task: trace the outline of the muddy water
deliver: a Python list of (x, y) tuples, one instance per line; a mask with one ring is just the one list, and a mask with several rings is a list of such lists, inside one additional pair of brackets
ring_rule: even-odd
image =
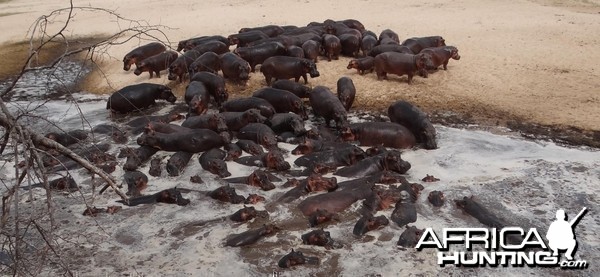
[[(522, 268), (462, 268), (451, 266), (441, 267), (436, 264), (436, 251), (430, 250), (399, 249), (395, 244), (404, 229), (393, 222), (388, 226), (357, 239), (351, 232), (358, 218), (359, 201), (340, 216), (340, 221), (323, 227), (344, 247), (330, 250), (319, 247), (302, 245), (300, 235), (312, 230), (296, 207), (298, 202), (277, 205), (258, 203), (255, 208), (269, 211), (269, 216), (245, 224), (235, 223), (225, 218), (244, 206), (218, 203), (204, 194), (226, 183), (202, 170), (195, 154), (183, 175), (176, 177), (167, 177), (164, 167), (171, 153), (159, 151), (156, 155), (163, 160), (163, 176), (149, 178), (148, 194), (176, 186), (193, 190), (183, 196), (191, 200), (191, 204), (184, 207), (163, 204), (128, 207), (113, 215), (101, 215), (93, 219), (80, 215), (85, 207), (82, 196), (90, 204), (99, 207), (117, 204), (118, 197), (109, 190), (99, 196), (88, 174), (80, 169), (72, 173), (82, 188), (82, 194), (57, 194), (54, 198), (58, 206), (56, 218), (60, 223), (59, 236), (69, 239), (61, 242), (63, 255), (73, 270), (82, 276), (141, 274), (145, 276), (264, 276), (276, 272), (282, 276), (343, 276), (468, 275), (583, 275), (597, 276), (600, 271), (595, 263), (600, 257), (600, 241), (596, 232), (600, 226), (596, 212), (600, 210), (598, 196), (600, 189), (600, 153), (592, 149), (563, 147), (548, 142), (525, 140), (513, 134), (501, 135), (486, 131), (436, 126), (439, 136), (439, 150), (405, 150), (402, 157), (413, 165), (406, 176), (409, 181), (423, 184), (425, 188), (417, 202), (418, 220), (412, 225), (422, 228), (433, 227), (437, 232), (446, 227), (486, 227), (475, 219), (465, 214), (454, 205), (453, 200), (472, 196), (498, 216), (516, 226), (527, 228), (536, 227), (543, 235), (554, 218), (555, 211), (561, 207), (571, 216), (586, 206), (590, 211), (575, 229), (579, 245), (576, 256), (589, 262), (591, 267), (581, 272), (571, 272), (558, 269)], [(14, 111), (37, 106), (28, 124), (37, 128), (86, 129), (111, 120), (105, 106), (106, 98), (84, 93), (68, 94), (52, 94), (53, 86), (41, 85), (33, 87), (22, 86), (9, 106)], [(266, 223), (273, 223), (283, 229), (279, 233), (261, 240), (253, 246), (235, 248), (223, 246), (228, 236), (259, 227)], [(320, 265), (299, 266), (292, 269), (280, 269), (277, 265), (278, 260), (293, 249), (320, 259)], [(266, 203), (272, 203), (288, 189), (280, 187), (289, 176), (282, 175), (283, 182), (277, 182), (274, 190), (265, 192), (244, 185), (232, 184), (241, 196), (256, 193), (268, 198)], [(45, 193), (42, 189), (34, 189), (32, 194), (22, 195), (22, 205), (33, 211), (42, 205)], [(433, 190), (442, 190), (448, 201), (440, 208), (434, 208), (425, 197)], [(228, 162), (229, 170), (235, 178), (249, 175), (255, 168)], [(8, 155), (3, 155), (0, 177), (10, 181), (13, 163)], [(170, 111), (174, 106), (162, 104), (153, 109), (159, 115)], [(112, 175), (122, 181), (124, 159), (120, 159), (118, 168)], [(428, 174), (436, 176), (440, 181), (426, 184), (420, 180)], [(205, 184), (190, 183), (190, 177), (199, 174)], [(60, 272), (58, 268), (48, 267), (44, 271), (48, 276)], [(124, 145), (114, 144), (109, 152), (117, 154)], [(292, 164), (297, 157), (288, 153), (285, 158)], [(127, 146), (136, 146), (135, 137), (131, 136)], [(293, 145), (281, 143), (280, 148), (291, 150)], [(354, 115), (352, 121), (364, 120), (364, 115)], [(392, 210), (377, 212), (389, 218)], [(148, 164), (139, 170), (148, 173)], [(97, 142), (105, 142), (104, 138), (98, 137)]]

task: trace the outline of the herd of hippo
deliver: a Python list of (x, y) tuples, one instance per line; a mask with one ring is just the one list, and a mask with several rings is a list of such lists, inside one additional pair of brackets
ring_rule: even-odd
[[(288, 190), (266, 205), (286, 205), (301, 212), (311, 227), (320, 227), (301, 236), (302, 243), (330, 248), (340, 247), (321, 226), (335, 223), (338, 216), (358, 201), (363, 201), (353, 233), (357, 236), (388, 225), (390, 220), (406, 229), (400, 236), (398, 244), (404, 247), (414, 246), (423, 230), (407, 225), (417, 220), (416, 203), (423, 185), (408, 182), (403, 175), (411, 168), (411, 163), (402, 159), (402, 152), (415, 147), (437, 149), (436, 130), (425, 113), (409, 102), (399, 101), (390, 104), (387, 112), (390, 122), (372, 122), (350, 123), (348, 117), (357, 90), (349, 77), (340, 77), (335, 93), (326, 86), (308, 87), (298, 82), (301, 76), (307, 84), (307, 74), (314, 78), (319, 76), (316, 66), (320, 54), (330, 60), (341, 54), (356, 57), (348, 66), (362, 72), (375, 70), (378, 77), (385, 78), (387, 73), (408, 75), (408, 82), (416, 73), (426, 78), (428, 70), (443, 65), (445, 70), (449, 59), (460, 59), (456, 47), (446, 46), (442, 36), (410, 38), (401, 43), (397, 34), (386, 29), (378, 37), (356, 20), (326, 21), (322, 23), (311, 23), (304, 27), (272, 25), (254, 28), (244, 28), (229, 37), (211, 36), (187, 39), (178, 43), (177, 51), (186, 51), (181, 55), (156, 42), (138, 47), (124, 57), (124, 71), (136, 64), (136, 76), (146, 71), (159, 77), (162, 70), (168, 70), (168, 80), (189, 81), (184, 97), (188, 115), (173, 112), (163, 115), (141, 116), (122, 124), (103, 124), (95, 126), (91, 132), (95, 137), (113, 141), (91, 147), (74, 147), (75, 151), (107, 172), (112, 173), (117, 165), (122, 164), (124, 171), (123, 182), (127, 184), (129, 200), (119, 201), (129, 206), (161, 202), (180, 205), (191, 203), (181, 195), (195, 190), (173, 188), (150, 194), (143, 193), (148, 186), (148, 175), (160, 177), (164, 167), (170, 176), (180, 176), (196, 153), (201, 168), (229, 184), (204, 193), (208, 197), (226, 203), (249, 205), (266, 200), (257, 190), (269, 191), (276, 188), (275, 183), (283, 183), (280, 187)], [(124, 87), (110, 96), (106, 106), (115, 114), (125, 114), (147, 110), (159, 98), (175, 104), (177, 98), (168, 86), (146, 83)], [(256, 90), (250, 97), (230, 99), (224, 82), (245, 83), (258, 64), (268, 86)], [(263, 237), (286, 229), (273, 223), (229, 237), (224, 244), (233, 247), (253, 244)], [(64, 133), (51, 133), (46, 136), (65, 146), (76, 145), (89, 137), (89, 132), (75, 130)], [(459, 207), (483, 222), (489, 222), (493, 215), (471, 199), (456, 200)], [(318, 263), (318, 259), (293, 250), (279, 261), (278, 265), (284, 268), (306, 263)], [(76, 168), (78, 164), (61, 155), (49, 155), (43, 160), (52, 172)], [(230, 178), (227, 161), (257, 168), (249, 176)], [(244, 223), (260, 214), (253, 206), (245, 206), (229, 218)], [(64, 177), (51, 182), (51, 187), (57, 189), (79, 189), (71, 177)], [(130, 136), (136, 136), (137, 148), (122, 147), (117, 157), (107, 153), (111, 145), (127, 143)], [(246, 197), (238, 194), (231, 184), (245, 184), (256, 188), (257, 192)], [(427, 198), (436, 207), (444, 205), (444, 193), (434, 190)], [(83, 214), (93, 216), (100, 212), (115, 213), (119, 208), (110, 206), (105, 209), (89, 207)], [(152, 158), (159, 151), (174, 152), (163, 167), (161, 158)], [(291, 152), (279, 147), (278, 143), (297, 144)], [(385, 215), (375, 216), (378, 211), (394, 208), (389, 219)], [(307, 131), (305, 123), (312, 112), (314, 127)], [(190, 183), (203, 183), (199, 175), (191, 177)], [(429, 174), (421, 181), (433, 182), (438, 180)], [(285, 160), (295, 154), (294, 168)], [(338, 183), (336, 176), (349, 179)], [(234, 44), (238, 47), (231, 53), (229, 47)], [(140, 171), (146, 164), (147, 172)], [(182, 121), (180, 126), (171, 122)]]

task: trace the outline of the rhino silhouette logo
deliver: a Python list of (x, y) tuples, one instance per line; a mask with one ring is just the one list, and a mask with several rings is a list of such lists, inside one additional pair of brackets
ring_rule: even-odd
[(569, 222), (566, 221), (566, 215), (564, 209), (559, 209), (556, 213), (556, 219), (550, 226), (546, 235), (546, 237), (549, 243), (548, 246), (553, 250), (553, 256), (557, 256), (559, 254), (559, 250), (566, 250), (565, 257), (569, 260), (573, 260), (573, 255), (577, 247), (577, 243), (574, 231), (575, 226), (577, 225), (579, 221), (587, 211), (585, 207)]

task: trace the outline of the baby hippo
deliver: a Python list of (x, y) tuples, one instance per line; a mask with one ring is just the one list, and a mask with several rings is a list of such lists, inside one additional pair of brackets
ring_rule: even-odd
[(143, 60), (138, 64), (134, 74), (138, 76), (142, 73), (147, 71), (150, 75), (150, 78), (153, 78), (153, 74), (156, 73), (157, 78), (160, 78), (160, 71), (166, 70), (169, 66), (178, 56), (177, 52), (171, 51), (169, 50)]

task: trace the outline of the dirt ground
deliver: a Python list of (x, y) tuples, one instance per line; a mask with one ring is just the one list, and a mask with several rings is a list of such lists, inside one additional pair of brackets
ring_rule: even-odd
[[(600, 70), (597, 65), (600, 55), (597, 46), (600, 40), (600, 0), (560, 1), (555, 0), (515, 1), (470, 0), (454, 1), (431, 0), (417, 3), (400, 1), (345, 1), (343, 6), (339, 2), (301, 1), (206, 1), (201, 4), (188, 0), (175, 3), (164, 1), (144, 1), (148, 9), (140, 8), (140, 1), (86, 1), (85, 5), (113, 9), (127, 18), (168, 26), (162, 30), (173, 47), (179, 40), (201, 35), (229, 35), (242, 28), (269, 24), (288, 25), (305, 25), (312, 21), (352, 18), (360, 20), (367, 28), (377, 33), (387, 28), (396, 31), (402, 39), (415, 36), (442, 35), (448, 45), (456, 45), (462, 58), (458, 61), (451, 60), (447, 71), (441, 70), (432, 74), (427, 79), (416, 77), (412, 85), (406, 84), (406, 77), (393, 76), (387, 81), (378, 81), (374, 73), (361, 76), (346, 67), (349, 57), (331, 62), (322, 59), (318, 64), (321, 77), (309, 80), (310, 86), (325, 85), (335, 90), (336, 80), (342, 76), (351, 76), (358, 90), (354, 108), (384, 112), (391, 102), (402, 99), (413, 102), (431, 115), (437, 123), (474, 123), (507, 126), (535, 136), (547, 136), (559, 141), (600, 147)], [(173, 86), (181, 95), (185, 86), (167, 81), (165, 73), (161, 79), (148, 80), (147, 74), (137, 76), (122, 70), (121, 57), (134, 47), (148, 42), (146, 37), (111, 47), (100, 62), (100, 68), (85, 81), (84, 89), (96, 93), (109, 93), (126, 85), (148, 81)], [(68, 2), (56, 0), (41, 2), (16, 0), (0, 3), (0, 24), (7, 27), (0, 38), (3, 43), (22, 41), (32, 19), (57, 8), (68, 7)], [(75, 36), (103, 33), (110, 34), (124, 28), (123, 22), (100, 12), (79, 12), (73, 20), (69, 33)], [(262, 74), (254, 73), (248, 87), (229, 86), (232, 95), (247, 95), (257, 88), (265, 85)]]

